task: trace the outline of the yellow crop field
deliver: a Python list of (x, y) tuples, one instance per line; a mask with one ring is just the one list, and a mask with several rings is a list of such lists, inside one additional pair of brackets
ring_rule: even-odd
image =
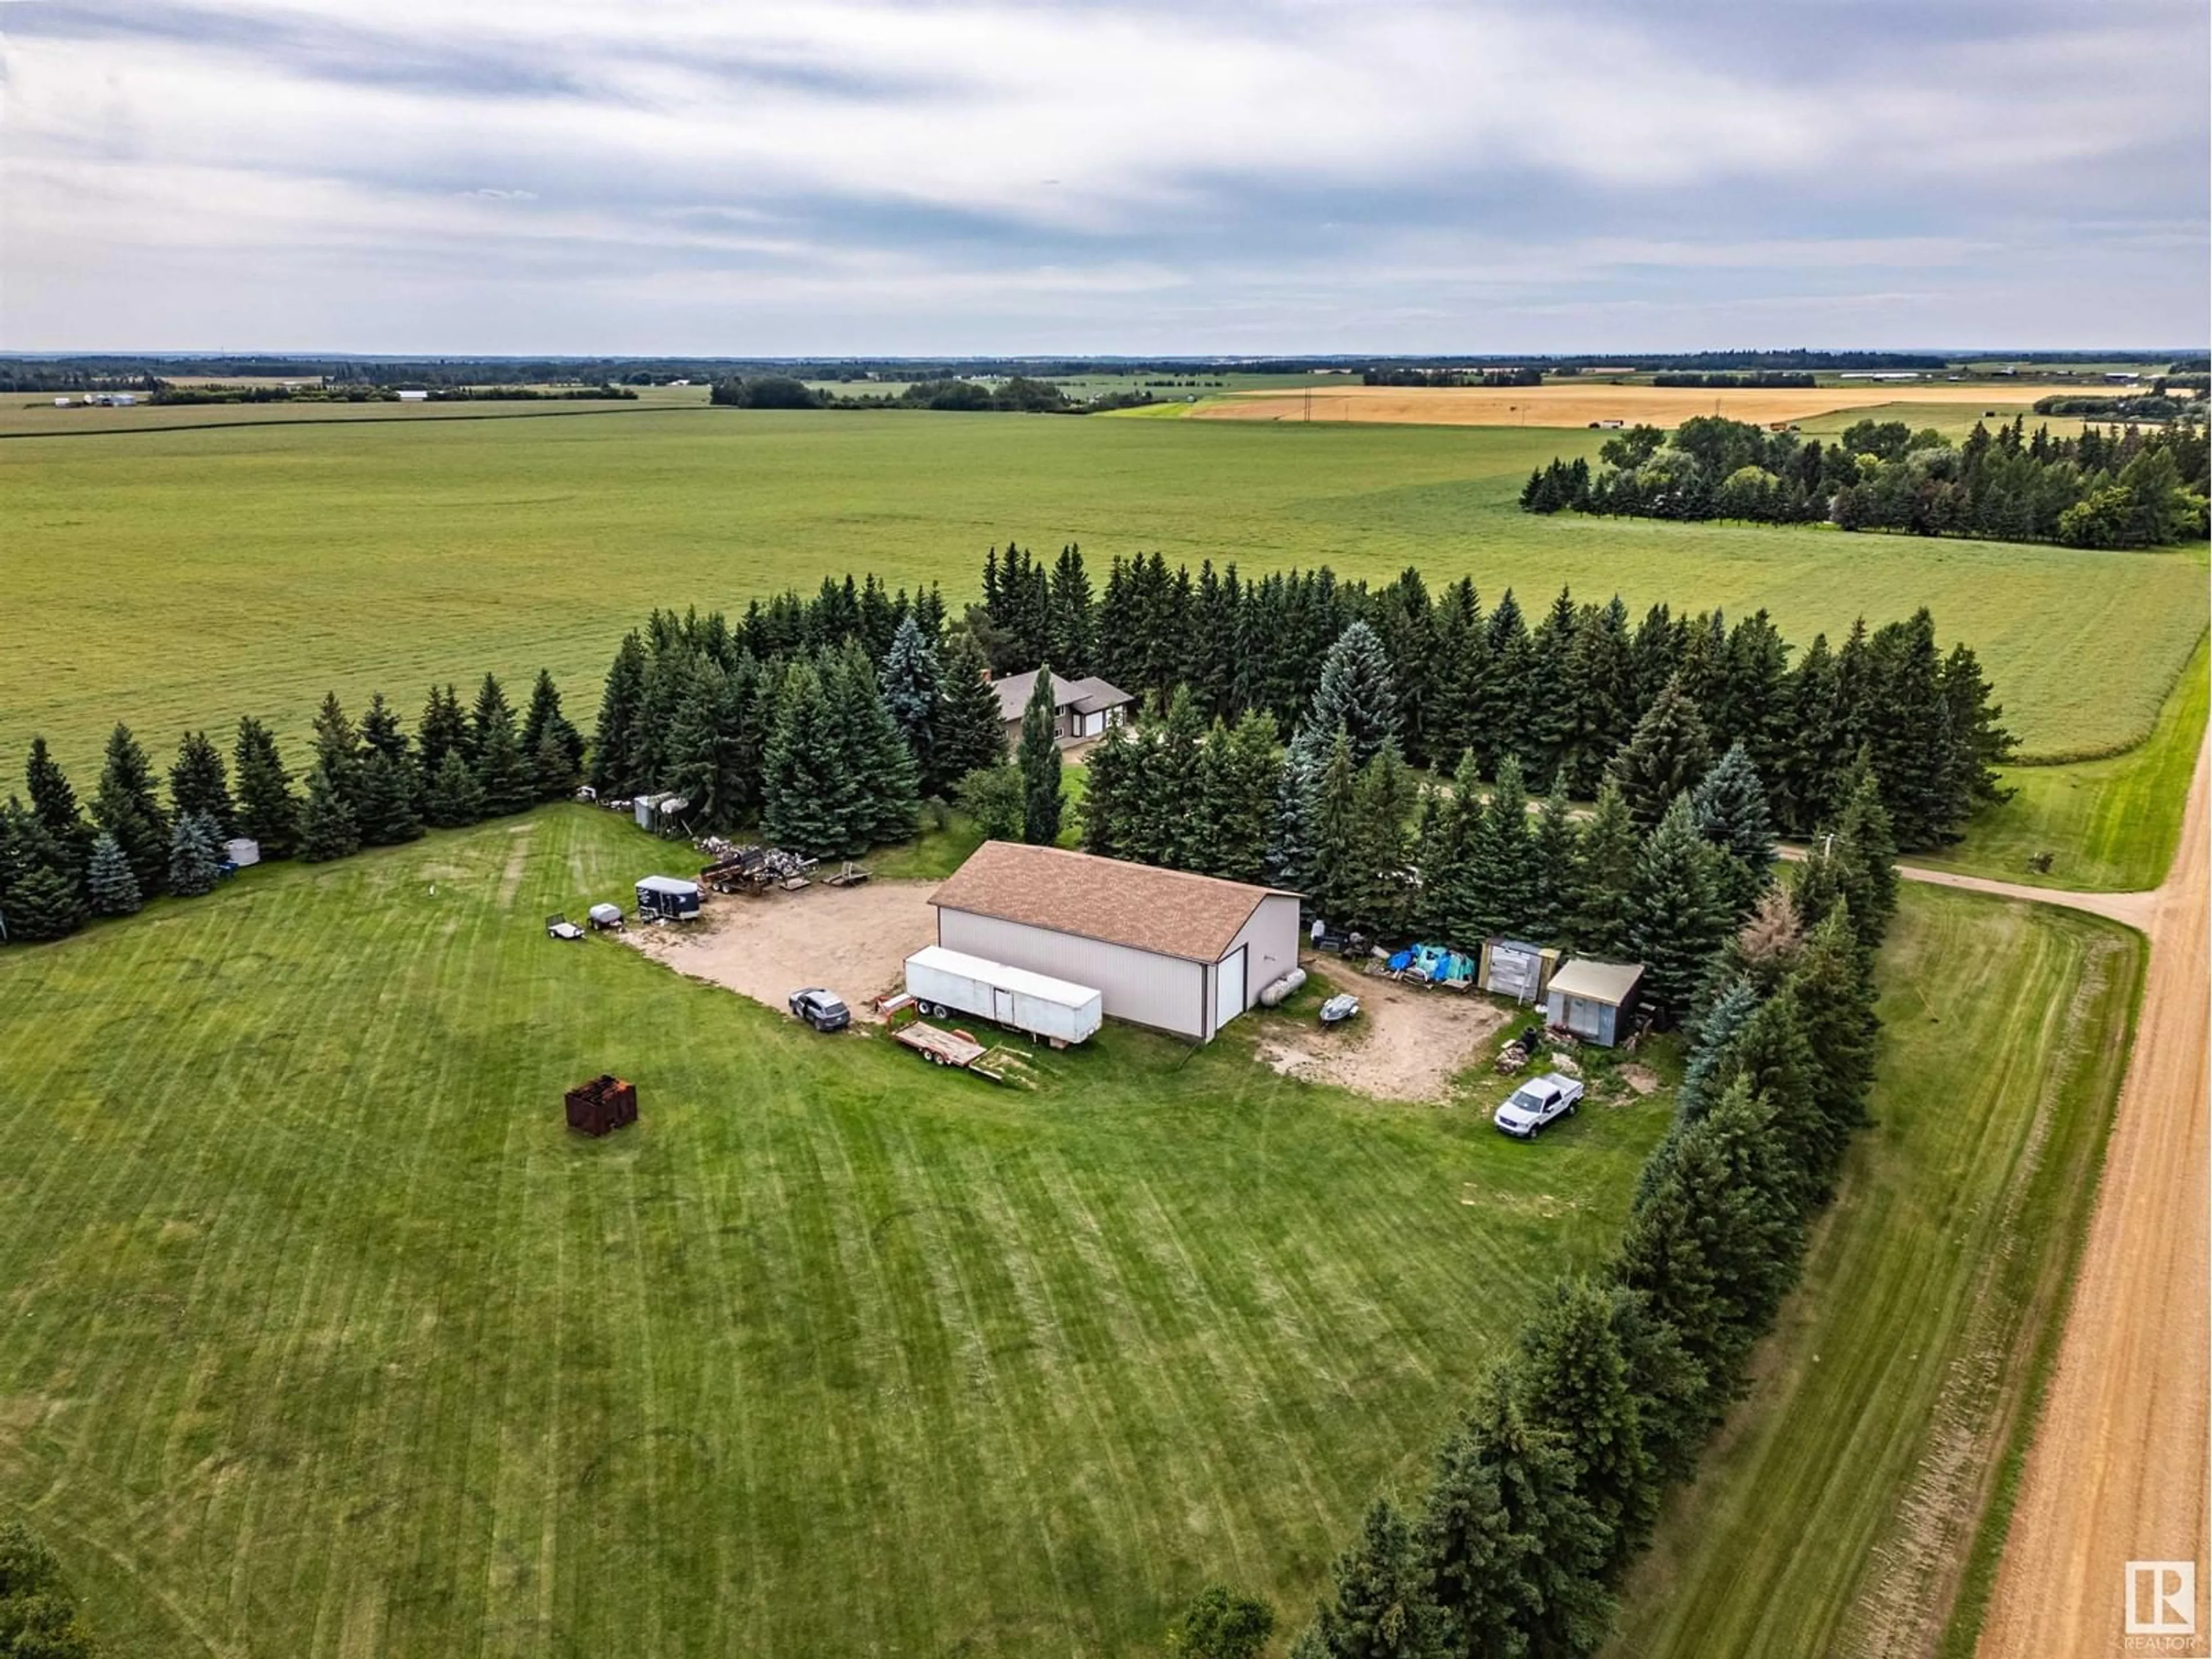
[(2047, 394), (2081, 395), (2101, 389), (2075, 386), (1869, 382), (1810, 388), (1714, 389), (1566, 382), (1522, 388), (1455, 387), (1409, 388), (1346, 385), (1309, 391), (1231, 393), (1191, 408), (1191, 418), (1240, 421), (1362, 422), (1578, 428), (1612, 419), (1671, 428), (1692, 416), (1715, 414), (1754, 422), (1799, 421), (1836, 411), (1899, 402), (2003, 410), (2008, 416)]

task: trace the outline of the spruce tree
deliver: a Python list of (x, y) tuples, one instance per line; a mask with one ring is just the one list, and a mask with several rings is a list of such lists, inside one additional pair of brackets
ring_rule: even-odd
[(417, 776), (410, 761), (396, 757), (386, 749), (371, 746), (361, 767), (356, 787), (356, 820), (362, 844), (370, 846), (398, 844), (420, 838), (423, 828), (416, 808)]
[(1601, 1582), (1610, 1534), (1576, 1489), (1574, 1461), (1559, 1433), (1533, 1425), (1517, 1402), (1515, 1371), (1505, 1366), (1492, 1368), (1468, 1419), (1442, 1444), (1419, 1528), (1420, 1542), (1431, 1574), (1431, 1594), (1446, 1625), (1446, 1651), (1466, 1659), (1511, 1659), (1593, 1653), (1609, 1634), (1613, 1603)]
[(521, 750), (531, 764), (536, 795), (541, 800), (564, 799), (572, 793), (580, 775), (585, 746), (581, 735), (564, 714), (560, 692), (548, 670), (540, 667), (519, 738)]
[(1509, 587), (1491, 613), (1485, 626), (1480, 677), (1473, 689), (1473, 727), (1479, 763), (1484, 771), (1491, 774), (1505, 754), (1520, 752), (1527, 744), (1531, 687), (1531, 646), (1525, 618), (1513, 592)]
[(1589, 1504), (1607, 1539), (1601, 1580), (1609, 1581), (1638, 1547), (1656, 1513), (1660, 1480), (1644, 1438), (1642, 1413), (1617, 1330), (1612, 1292), (1601, 1285), (1578, 1279), (1559, 1282), (1522, 1328), (1516, 1376), (1519, 1404), (1530, 1422), (1559, 1436), (1572, 1463), (1576, 1492)]
[(1677, 1020), (1689, 1011), (1710, 961), (1731, 931), (1731, 920), (1716, 885), (1714, 865), (1720, 856), (1697, 834), (1686, 793), (1679, 795), (1641, 848), (1627, 904), (1627, 943), (1645, 970), (1640, 988), (1643, 999), (1662, 1021)]
[(1097, 651), (1097, 621), (1090, 583), (1079, 549), (1072, 544), (1064, 548), (1052, 570), (1049, 584), (1045, 653), (1069, 678), (1080, 678), (1092, 673)]
[(1802, 1237), (1780, 1132), (1771, 1106), (1740, 1079), (1725, 1089), (1707, 1113), (1671, 1134), (1652, 1155), (1620, 1247), (1617, 1271), (1622, 1283), (1643, 1293), (1705, 1370), (1717, 1403), (1731, 1393), (1746, 1352), (1767, 1327), (1796, 1274)]
[(44, 737), (33, 736), (25, 771), (30, 811), (51, 837), (73, 851), (79, 860), (88, 855), (96, 832), (83, 814), (72, 785), (63, 769), (52, 757)]
[(1710, 738), (1696, 704), (1685, 691), (1680, 675), (1670, 679), (1638, 722), (1628, 744), (1614, 756), (1607, 776), (1620, 786), (1633, 821), (1642, 829), (1655, 827), (1676, 796), (1694, 787), (1714, 764)]
[(1031, 844), (1049, 845), (1057, 841), (1062, 817), (1061, 762), (1055, 731), (1055, 710), (1050, 664), (1039, 666), (1030, 697), (1024, 711), (1016, 763), (1024, 777), (1025, 807), (1024, 840)]
[(675, 708), (664, 747), (666, 784), (689, 801), (689, 821), (712, 832), (736, 830), (754, 804), (750, 773), (756, 757), (748, 753), (748, 692), (734, 673), (703, 654), (690, 663), (688, 684)]
[(222, 853), (222, 834), (214, 819), (204, 812), (187, 811), (178, 816), (173, 827), (167, 866), (167, 888), (171, 894), (181, 897), (201, 896), (213, 890), (219, 879)]
[(357, 794), (362, 752), (359, 732), (334, 692), (329, 692), (320, 706), (313, 721), (316, 763), (323, 769), (335, 793), (343, 800), (349, 815), (357, 814)]
[(1724, 856), (1718, 869), (1723, 896), (1733, 919), (1740, 924), (1748, 915), (1770, 880), (1774, 854), (1773, 834), (1765, 788), (1743, 742), (1738, 740), (1698, 783), (1692, 797), (1692, 811), (1699, 833)]
[(144, 753), (127, 727), (118, 724), (108, 739), (103, 769), (91, 811), (95, 823), (115, 837), (131, 864), (142, 891), (149, 895), (161, 890), (167, 871), (170, 823), (155, 798), (154, 777)]
[(360, 832), (350, 800), (320, 756), (307, 774), (305, 798), (300, 811), (298, 856), (306, 862), (330, 861), (349, 856), (360, 850)]
[(1410, 892), (1406, 875), (1407, 823), (1414, 805), (1417, 787), (1394, 741), (1385, 744), (1360, 775), (1355, 799), (1355, 854), (1347, 875), (1355, 911), (1364, 918), (1371, 931), (1388, 936), (1403, 931)]
[(410, 745), (398, 715), (380, 691), (374, 694), (359, 725), (360, 753), (364, 763), (373, 756), (381, 754), (410, 771), (413, 769)]
[(169, 772), (169, 793), (173, 811), (179, 818), (198, 813), (211, 819), (224, 837), (229, 834), (236, 815), (223, 759), (203, 731), (187, 732), (180, 743), (178, 756)]
[(1893, 868), (1897, 846), (1883, 799), (1882, 785), (1874, 773), (1867, 750), (1863, 750), (1845, 779), (1842, 805), (1832, 824), (1826, 848), (1836, 858), (1846, 898), (1861, 937), (1872, 949), (1885, 932), (1895, 909), (1897, 878)]
[(1212, 802), (1205, 793), (1208, 729), (1187, 685), (1178, 685), (1168, 700), (1164, 716), (1147, 726), (1148, 743), (1143, 746), (1141, 830), (1138, 842), (1144, 850), (1129, 854), (1146, 861), (1185, 870), (1205, 871), (1212, 867), (1218, 849), (1211, 817)]
[(1284, 757), (1278, 776), (1271, 812), (1266, 859), (1268, 881), (1311, 896), (1317, 850), (1318, 772), (1307, 752), (1294, 743)]
[(536, 791), (532, 763), (521, 750), (514, 715), (496, 678), (488, 672), (479, 688), (471, 717), (470, 731), (473, 763), (484, 799), (485, 816), (503, 816), (525, 811), (532, 804)]
[(1815, 1091), (1818, 1062), (1807, 1039), (1795, 989), (1787, 984), (1760, 1004), (1731, 1042), (1715, 1076), (1725, 1085), (1741, 1079), (1773, 1107), (1801, 1212), (1809, 1213), (1829, 1193), (1851, 1126), (1832, 1121), (1820, 1109)]
[(1130, 793), (1141, 757), (1125, 725), (1110, 726), (1089, 756), (1086, 790), (1079, 811), (1082, 824), (1082, 844), (1085, 849), (1100, 856), (1120, 856), (1131, 802)]
[(1364, 1519), (1359, 1540), (1335, 1562), (1332, 1597), (1318, 1606), (1315, 1620), (1292, 1651), (1301, 1659), (1444, 1659), (1447, 1623), (1433, 1599), (1430, 1575), (1411, 1525), (1388, 1498), (1376, 1499)]
[(763, 834), (773, 844), (817, 857), (839, 855), (848, 845), (860, 799), (854, 781), (847, 773), (833, 710), (817, 665), (803, 660), (793, 664), (784, 678), (763, 763)]
[(276, 743), (265, 725), (249, 715), (241, 719), (233, 757), (237, 788), (235, 820), (240, 834), (255, 841), (264, 860), (289, 858), (296, 849), (299, 803), (291, 788), (291, 775), (283, 765)]
[(940, 793), (951, 781), (939, 775), (934, 749), (939, 703), (944, 695), (943, 673), (934, 644), (911, 613), (896, 628), (879, 676), (884, 702), (908, 747), (917, 769), (918, 786), (928, 793)]
[(1759, 1006), (1760, 999), (1753, 984), (1744, 977), (1729, 979), (1715, 993), (1698, 1024), (1677, 1098), (1677, 1115), (1686, 1121), (1694, 1121), (1704, 1115), (1720, 1087), (1719, 1076), (1733, 1052), (1736, 1040)]
[(1579, 953), (1602, 960), (1627, 961), (1632, 956), (1630, 908), (1641, 851), (1641, 841), (1619, 787), (1609, 781), (1601, 787), (1592, 816), (1583, 830), (1579, 876), (1568, 929)]
[(1344, 629), (1326, 656), (1304, 726), (1325, 756), (1330, 738), (1340, 728), (1348, 735), (1355, 769), (1364, 766), (1397, 732), (1399, 704), (1388, 657), (1381, 640), (1365, 622), (1355, 619)]
[(51, 941), (67, 936), (82, 925), (86, 905), (79, 888), (41, 859), (23, 860), (10, 878), (0, 885), (0, 921), (9, 941), (24, 943)]
[(823, 668), (825, 688), (830, 692), (837, 728), (856, 793), (854, 814), (848, 827), (848, 850), (857, 854), (875, 845), (902, 842), (913, 836), (919, 808), (917, 763), (883, 697), (877, 672), (858, 641), (851, 641)]
[(635, 795), (639, 787), (631, 748), (631, 734), (642, 699), (646, 659), (642, 641), (635, 630), (624, 636), (611, 663), (605, 685), (589, 759), (587, 781), (600, 793), (618, 797)]
[(424, 797), (423, 817), (429, 824), (442, 829), (459, 828), (476, 823), (485, 815), (483, 793), (475, 772), (459, 747), (447, 748), (434, 774), (428, 781)]
[(448, 754), (459, 753), (466, 761), (472, 756), (467, 717), (459, 702), (455, 689), (450, 683), (441, 688), (434, 684), (429, 690), (416, 732), (416, 762), (426, 794), (441, 771)]
[(133, 914), (142, 908), (143, 899), (136, 878), (118, 843), (112, 836), (102, 830), (94, 840), (88, 868), (87, 887), (93, 913), (108, 917)]
[(1353, 764), (1349, 733), (1341, 726), (1337, 728), (1313, 793), (1312, 855), (1307, 890), (1316, 908), (1339, 928), (1363, 927), (1373, 920), (1361, 912), (1361, 902), (1369, 888), (1358, 866), (1364, 847), (1358, 772)]
[(1565, 793), (1555, 789), (1536, 813), (1529, 847), (1530, 895), (1524, 924), (1531, 939), (1540, 943), (1561, 943), (1567, 938), (1571, 917), (1582, 893), (1581, 834)]
[(1201, 769), (1201, 791), (1212, 845), (1212, 862), (1201, 866), (1207, 873), (1255, 884), (1267, 880), (1272, 803), (1275, 799), (1281, 762), (1272, 718), (1249, 712), (1231, 728), (1215, 727), (1220, 741), (1209, 738)]
[(1459, 918), (1459, 935), (1469, 942), (1500, 933), (1518, 935), (1526, 930), (1534, 899), (1533, 850), (1528, 830), (1528, 799), (1518, 756), (1507, 753), (1498, 763), (1495, 785), (1471, 824), (1471, 902)]
[(933, 781), (940, 791), (972, 770), (997, 766), (1006, 759), (1006, 728), (996, 693), (991, 689), (989, 661), (972, 634), (960, 629), (947, 639), (943, 672), (944, 696), (937, 706), (933, 737)]
[(1796, 1000), (1799, 1025), (1813, 1059), (1812, 1099), (1838, 1144), (1866, 1119), (1865, 1099), (1872, 1084), (1879, 1028), (1869, 961), (1854, 930), (1847, 902), (1838, 903), (1806, 939), (1786, 981)]

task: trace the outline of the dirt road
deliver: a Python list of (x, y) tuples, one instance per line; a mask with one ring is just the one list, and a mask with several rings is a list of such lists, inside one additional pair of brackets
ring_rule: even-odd
[[(2102, 910), (2088, 898), (2141, 898), (2152, 947), (2144, 1001), (2059, 1358), (2033, 1440), (1978, 1651), (1986, 1659), (2045, 1659), (2136, 1651), (2202, 1655), (2212, 1650), (2212, 1577), (2207, 1560), (2212, 1342), (2212, 1236), (2208, 1235), (2208, 957), (2212, 854), (2207, 829), (2212, 747), (2200, 751), (2177, 860), (2166, 884), (2152, 895), (2090, 896), (2017, 888), (2011, 896)], [(2127, 1633), (2127, 1562), (2195, 1563), (2194, 1634), (2160, 1636), (2156, 1621), (2177, 1632), (2179, 1613), (2156, 1602), (2148, 1574), (2138, 1579), (2137, 1633)]]
[(698, 921), (683, 927), (633, 928), (624, 936), (632, 945), (688, 975), (713, 981), (781, 1010), (793, 991), (805, 986), (825, 986), (844, 997), (858, 1018), (873, 1018), (872, 1000), (900, 985), (905, 957), (936, 940), (935, 914), (927, 901), (939, 882), (876, 880), (859, 887), (839, 890), (819, 884), (801, 892), (714, 898)]

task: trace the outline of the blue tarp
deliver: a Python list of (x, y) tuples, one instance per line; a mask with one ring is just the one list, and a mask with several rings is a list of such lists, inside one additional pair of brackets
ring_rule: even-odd
[(1434, 944), (1418, 944), (1393, 956), (1388, 965), (1393, 972), (1408, 974), (1432, 983), (1472, 983), (1477, 966), (1473, 959), (1463, 954)]

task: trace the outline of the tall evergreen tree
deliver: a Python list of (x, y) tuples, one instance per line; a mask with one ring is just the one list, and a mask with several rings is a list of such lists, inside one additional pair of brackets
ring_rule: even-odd
[(371, 745), (362, 764), (356, 786), (356, 824), (364, 846), (398, 845), (420, 837), (423, 829), (416, 802), (419, 781), (410, 760), (395, 757), (388, 748)]
[(1061, 762), (1055, 730), (1055, 711), (1049, 663), (1041, 665), (1023, 720), (1016, 763), (1024, 777), (1025, 807), (1024, 839), (1030, 844), (1052, 845), (1058, 838), (1062, 817)]
[(99, 915), (113, 916), (133, 914), (142, 908), (143, 897), (135, 876), (116, 839), (103, 830), (95, 836), (88, 873), (87, 887), (92, 911)]
[(1471, 822), (1470, 906), (1458, 917), (1457, 935), (1468, 943), (1498, 933), (1518, 934), (1527, 930), (1536, 896), (1532, 845), (1528, 830), (1528, 799), (1518, 756), (1509, 752), (1501, 758), (1489, 798)]
[(1696, 705), (1687, 694), (1679, 675), (1668, 682), (1637, 726), (1629, 743), (1614, 756), (1608, 769), (1609, 778), (1620, 786), (1632, 819), (1641, 828), (1655, 827), (1677, 795), (1693, 788), (1714, 764), (1708, 732)]
[(323, 769), (333, 790), (343, 801), (349, 816), (357, 816), (362, 746), (358, 731), (334, 692), (327, 692), (313, 721), (316, 764)]
[(689, 682), (664, 744), (667, 785), (690, 802), (689, 821), (713, 832), (735, 830), (757, 804), (752, 777), (758, 761), (758, 744), (752, 741), (749, 654), (741, 658), (739, 669), (729, 670), (704, 654), (689, 662)]
[(1577, 1490), (1574, 1461), (1560, 1435), (1533, 1426), (1519, 1407), (1510, 1368), (1493, 1369), (1466, 1422), (1444, 1439), (1419, 1528), (1431, 1576), (1431, 1593), (1446, 1624), (1445, 1650), (1458, 1659), (1527, 1659), (1594, 1653), (1608, 1635), (1613, 1607), (1601, 1580), (1610, 1534)]
[(762, 832), (774, 844), (815, 856), (840, 855), (847, 847), (860, 799), (854, 781), (845, 770), (844, 752), (830, 698), (816, 665), (804, 660), (793, 664), (784, 678), (764, 757)]
[(1146, 724), (1141, 734), (1138, 810), (1132, 815), (1131, 835), (1124, 856), (1176, 868), (1201, 870), (1211, 861), (1215, 848), (1203, 791), (1204, 754), (1207, 728), (1187, 686), (1179, 685), (1167, 700), (1164, 715)]
[(166, 877), (170, 824), (155, 796), (154, 779), (146, 756), (126, 726), (117, 725), (107, 741), (103, 769), (91, 811), (95, 823), (115, 838), (123, 849), (143, 893), (161, 892)]
[(1045, 652), (1067, 678), (1080, 679), (1092, 672), (1097, 649), (1097, 620), (1091, 585), (1079, 548), (1072, 544), (1064, 548), (1052, 570), (1048, 586)]
[(527, 810), (536, 793), (534, 770), (522, 750), (514, 713), (496, 678), (488, 672), (480, 686), (471, 715), (470, 729), (471, 756), (488, 816), (503, 816)]
[[(634, 747), (634, 735), (642, 707), (647, 659), (641, 637), (634, 630), (624, 636), (611, 665), (604, 689), (587, 769), (587, 781), (598, 792), (617, 797), (635, 795), (642, 787)], [(432, 763), (426, 751), (425, 767)], [(428, 728), (424, 734), (427, 751)]]
[(1601, 960), (1626, 961), (1632, 957), (1631, 902), (1635, 891), (1642, 843), (1620, 787), (1609, 781), (1600, 788), (1593, 814), (1583, 830), (1579, 877), (1569, 929), (1577, 951)]
[(1315, 1621), (1292, 1650), (1296, 1659), (1444, 1659), (1447, 1623), (1433, 1599), (1428, 1571), (1411, 1525), (1389, 1498), (1377, 1498), (1364, 1519), (1359, 1540), (1335, 1563), (1332, 1596), (1318, 1607)]
[(1267, 878), (1273, 884), (1314, 896), (1311, 891), (1318, 853), (1317, 833), (1319, 772), (1306, 750), (1294, 743), (1285, 753), (1278, 776), (1271, 817), (1267, 856)]
[(564, 714), (560, 691), (548, 670), (540, 667), (519, 736), (520, 748), (531, 763), (537, 797), (544, 800), (565, 799), (573, 792), (582, 769), (585, 744), (581, 735)]
[(972, 770), (1000, 765), (1006, 759), (1006, 727), (996, 693), (991, 689), (989, 663), (971, 633), (958, 629), (948, 640), (945, 654), (943, 700), (938, 706), (933, 740), (935, 782), (945, 787)]
[(222, 843), (222, 832), (210, 815), (198, 811), (181, 812), (173, 822), (167, 871), (168, 891), (178, 897), (201, 896), (213, 890), (220, 877)]
[(1314, 786), (1311, 824), (1313, 850), (1307, 890), (1316, 908), (1338, 927), (1370, 927), (1374, 919), (1361, 913), (1360, 905), (1370, 888), (1359, 867), (1364, 845), (1358, 778), (1348, 732), (1339, 726), (1328, 750), (1326, 761)]
[(178, 757), (169, 773), (170, 797), (177, 817), (201, 814), (211, 820), (222, 836), (228, 836), (236, 814), (222, 755), (203, 732), (189, 732), (180, 742)]
[(1813, 1103), (1828, 1127), (1828, 1138), (1839, 1147), (1850, 1131), (1866, 1121), (1865, 1100), (1872, 1084), (1880, 1023), (1875, 1012), (1875, 994), (1869, 957), (1853, 928), (1848, 901), (1839, 902), (1807, 936), (1785, 983), (1795, 999), (1798, 1023), (1812, 1059), (1810, 1086)]
[(1720, 855), (1698, 835), (1686, 793), (1679, 795), (1642, 847), (1627, 906), (1627, 943), (1646, 970), (1640, 987), (1644, 1000), (1662, 1020), (1678, 1019), (1689, 1011), (1710, 961), (1731, 930), (1731, 918), (1716, 886), (1714, 866)]
[(1717, 869), (1723, 896), (1733, 920), (1739, 924), (1747, 916), (1771, 878), (1774, 845), (1765, 790), (1744, 744), (1739, 738), (1698, 784), (1692, 796), (1692, 812), (1699, 833), (1724, 856)]
[(945, 695), (943, 672), (934, 642), (911, 613), (896, 628), (884, 661), (880, 681), (884, 702), (914, 758), (920, 788), (926, 793), (939, 793), (953, 781), (941, 775), (934, 756), (939, 702)]
[(40, 859), (27, 859), (21, 860), (0, 884), (0, 927), (9, 942), (29, 943), (49, 941), (64, 937), (82, 925), (86, 905), (79, 887)]
[(1644, 1437), (1642, 1413), (1615, 1324), (1613, 1293), (1601, 1285), (1578, 1279), (1559, 1282), (1522, 1328), (1517, 1376), (1520, 1407), (1531, 1423), (1558, 1435), (1575, 1468), (1575, 1490), (1590, 1506), (1606, 1534), (1606, 1552), (1601, 1580), (1610, 1580), (1640, 1544), (1656, 1515), (1659, 1482)]
[(1386, 744), (1361, 773), (1354, 799), (1355, 855), (1346, 875), (1355, 909), (1372, 931), (1383, 935), (1398, 934), (1407, 925), (1411, 890), (1407, 878), (1407, 828), (1418, 791), (1414, 780), (1394, 743)]
[[(471, 763), (472, 750), (467, 715), (459, 703), (454, 685), (448, 684), (441, 688), (434, 684), (429, 690), (416, 735), (416, 760), (425, 796), (445, 769), (444, 763), (449, 754), (456, 754)], [(479, 811), (469, 822), (483, 815)]]
[[(1206, 860), (1199, 866), (1205, 873), (1255, 884), (1267, 879), (1268, 844), (1280, 762), (1272, 718), (1255, 712), (1248, 714), (1231, 728), (1217, 723), (1207, 739), (1201, 759), (1200, 793), (1209, 838)], [(1094, 750), (1092, 785), (1096, 785)]]
[(919, 808), (919, 768), (883, 696), (877, 674), (863, 647), (852, 641), (823, 667), (824, 687), (831, 700), (838, 735), (845, 750), (845, 769), (855, 791), (854, 811), (848, 828), (847, 851), (858, 854), (872, 846), (905, 840), (913, 835)]
[(291, 857), (297, 848), (299, 803), (291, 788), (292, 780), (272, 734), (259, 720), (250, 716), (241, 718), (233, 757), (237, 788), (235, 822), (240, 834), (255, 841), (264, 860)]
[(1540, 943), (1562, 941), (1568, 934), (1571, 918), (1582, 893), (1581, 836), (1565, 792), (1555, 789), (1535, 814), (1528, 851), (1529, 896), (1522, 924), (1532, 939)]
[(1473, 720), (1474, 744), (1482, 771), (1492, 775), (1505, 754), (1520, 752), (1528, 746), (1528, 729), (1531, 680), (1531, 644), (1525, 618), (1513, 592), (1509, 587), (1491, 612), (1486, 624), (1480, 678), (1474, 689)]
[(1365, 622), (1356, 620), (1348, 624), (1328, 651), (1304, 725), (1320, 756), (1326, 757), (1329, 739), (1340, 728), (1348, 735), (1354, 769), (1364, 766), (1397, 732), (1398, 701), (1386, 652), (1380, 639)]
[(360, 832), (350, 800), (338, 785), (320, 754), (307, 775), (305, 797), (299, 816), (299, 858), (307, 862), (329, 861), (351, 855), (360, 848)]
[(83, 814), (74, 789), (64, 769), (52, 757), (44, 737), (33, 736), (25, 772), (30, 811), (52, 839), (74, 851), (77, 862), (88, 857), (96, 833)]
[(1089, 756), (1086, 787), (1079, 811), (1083, 827), (1083, 847), (1097, 855), (1111, 857), (1122, 856), (1123, 836), (1135, 805), (1133, 795), (1139, 783), (1136, 774), (1143, 758), (1126, 725), (1110, 726)]
[(423, 816), (428, 823), (440, 828), (459, 828), (476, 823), (485, 815), (483, 791), (474, 769), (459, 747), (447, 748), (434, 774), (429, 780), (424, 795)]
[(1733, 1053), (1738, 1036), (1759, 1006), (1760, 998), (1751, 981), (1741, 975), (1729, 979), (1716, 990), (1698, 1024), (1677, 1097), (1677, 1114), (1684, 1121), (1694, 1121), (1705, 1113), (1720, 1088), (1720, 1075)]

